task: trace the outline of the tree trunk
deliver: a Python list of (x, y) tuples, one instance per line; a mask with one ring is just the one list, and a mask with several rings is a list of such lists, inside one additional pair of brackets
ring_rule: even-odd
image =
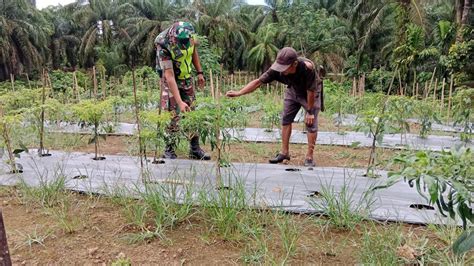
[(462, 42), (463, 40), (463, 32), (468, 22), (469, 15), (471, 6), (471, 1), (473, 0), (459, 0), (461, 1), (457, 1), (456, 12), (456, 20), (458, 24), (458, 29), (456, 38), (456, 42)]

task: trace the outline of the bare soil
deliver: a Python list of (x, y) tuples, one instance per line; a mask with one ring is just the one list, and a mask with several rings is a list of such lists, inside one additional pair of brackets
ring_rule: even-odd
[[(197, 216), (167, 232), (165, 239), (154, 239), (132, 245), (123, 239), (126, 234), (136, 231), (124, 218), (123, 210), (113, 203), (110, 199), (73, 193), (67, 195), (72, 203), (68, 216), (77, 221), (76, 229), (70, 233), (65, 232), (58, 219), (47, 209), (21, 202), (21, 192), (14, 188), (0, 187), (0, 198), (13, 264), (32, 265), (57, 264), (61, 265), (78, 264), (110, 264), (122, 258), (128, 260), (133, 264), (194, 265), (217, 265), (244, 264), (246, 242), (224, 240), (216, 234), (213, 229)], [(325, 218), (314, 218), (294, 215), (292, 218), (304, 233), (298, 238), (296, 255), (287, 262), (294, 264), (312, 264), (345, 265), (357, 263), (358, 255), (361, 247), (362, 225), (353, 231), (348, 231), (321, 225)], [(425, 237), (431, 234), (424, 226), (402, 225), (403, 231), (410, 237)], [(282, 256), (282, 244), (275, 239), (269, 245), (269, 252), (276, 257)], [(387, 230), (396, 225), (380, 224), (375, 227), (380, 230)], [(26, 244), (27, 239), (44, 239), (39, 243)]]

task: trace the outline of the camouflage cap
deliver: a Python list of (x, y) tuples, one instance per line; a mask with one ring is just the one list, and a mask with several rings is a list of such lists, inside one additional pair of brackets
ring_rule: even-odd
[(194, 33), (195, 35), (195, 31), (193, 26), (188, 22), (178, 22), (178, 24), (176, 28), (175, 33), (176, 38), (181, 39), (187, 39), (191, 38)]

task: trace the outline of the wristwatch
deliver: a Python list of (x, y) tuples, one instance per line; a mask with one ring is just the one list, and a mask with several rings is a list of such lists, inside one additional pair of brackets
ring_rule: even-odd
[(203, 75), (203, 71), (197, 71), (197, 75), (201, 74), (202, 75)]

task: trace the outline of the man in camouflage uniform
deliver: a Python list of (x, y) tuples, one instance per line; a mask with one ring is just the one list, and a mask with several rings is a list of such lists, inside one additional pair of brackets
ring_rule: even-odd
[[(161, 78), (162, 108), (174, 113), (173, 118), (168, 128), (168, 136), (166, 140), (167, 144), (163, 158), (172, 159), (177, 159), (175, 151), (177, 140), (179, 113), (190, 111), (195, 98), (191, 72), (191, 64), (194, 65), (198, 75), (198, 85), (203, 89), (205, 82), (196, 45), (194, 26), (187, 22), (176, 22), (171, 26), (157, 36), (155, 40), (155, 45), (157, 49), (157, 70)], [(195, 135), (190, 141), (190, 150), (189, 155), (191, 159), (210, 160), (210, 156), (205, 153), (200, 147), (199, 142), (199, 136)]]

